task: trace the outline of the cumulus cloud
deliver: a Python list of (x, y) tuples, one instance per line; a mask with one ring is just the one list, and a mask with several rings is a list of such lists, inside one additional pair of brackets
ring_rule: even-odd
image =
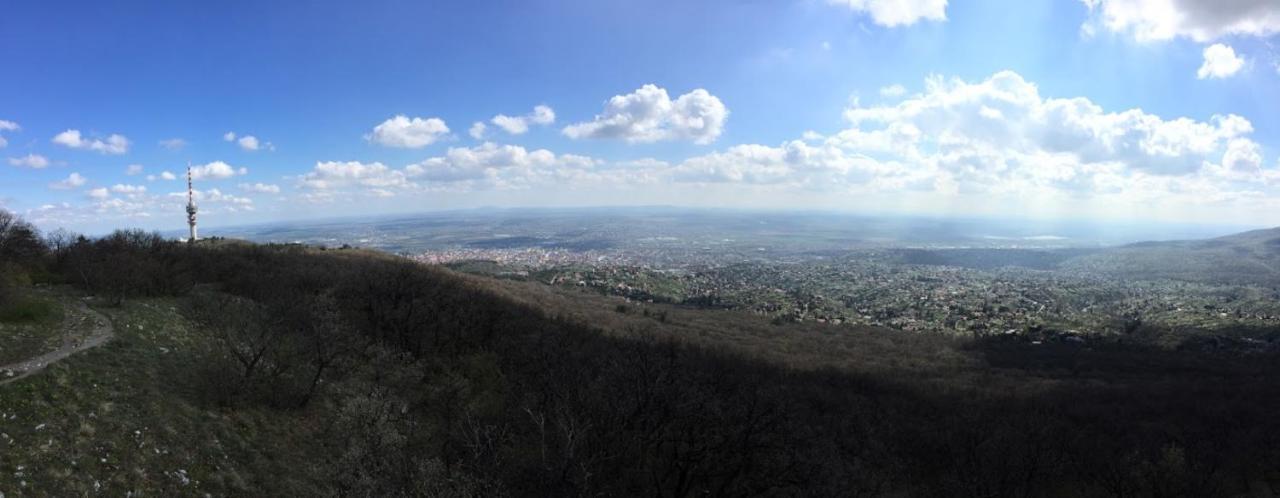
[(344, 162), (318, 162), (312, 170), (298, 178), (298, 185), (308, 190), (299, 198), (311, 202), (330, 202), (347, 199), (353, 194), (380, 197), (389, 197), (408, 192), (451, 191), (468, 191), (482, 189), (522, 189), (537, 186), (567, 186), (571, 188), (588, 183), (610, 182), (621, 184), (635, 181), (644, 174), (628, 176), (627, 170), (608, 168), (603, 160), (571, 154), (557, 154), (545, 149), (530, 150), (517, 145), (503, 145), (487, 142), (474, 147), (452, 147), (443, 154), (397, 169), (380, 163)]
[(842, 5), (856, 11), (870, 15), (874, 23), (885, 27), (908, 26), (921, 20), (946, 21), (946, 14), (947, 0), (827, 0), (832, 4)]
[(569, 125), (562, 130), (563, 134), (573, 139), (590, 138), (604, 138), (621, 139), (631, 143), (641, 143), (668, 140), (689, 140), (699, 144), (706, 144), (715, 140), (721, 133), (729, 112), (720, 99), (703, 89), (697, 89), (683, 95), (673, 101), (664, 89), (648, 83), (631, 94), (614, 96), (607, 102), (603, 113), (596, 116), (592, 121)]
[(1098, 198), (1147, 206), (1176, 199), (1177, 206), (1252, 198), (1266, 185), (1280, 184), (1280, 172), (1263, 168), (1262, 147), (1249, 137), (1254, 128), (1247, 119), (1234, 115), (1216, 115), (1202, 121), (1186, 117), (1166, 118), (1137, 109), (1109, 111), (1085, 98), (1054, 98), (1041, 96), (1036, 85), (1007, 70), (977, 82), (935, 77), (926, 81), (925, 91), (896, 104), (866, 107), (855, 103), (844, 113), (851, 127), (825, 137), (816, 133), (777, 145), (746, 144), (687, 159), (671, 166), (655, 165), (663, 179), (700, 184), (735, 184), (748, 188), (778, 188), (785, 192), (804, 190), (873, 194), (977, 195), (981, 198)]
[(251, 135), (239, 135), (233, 131), (228, 131), (223, 136), (224, 141), (236, 143), (241, 149), (248, 151), (256, 151), (264, 149), (269, 150), (274, 150), (274, 146), (269, 142), (263, 142), (258, 137)]
[(36, 169), (42, 169), (46, 167), (50, 164), (49, 160), (44, 156), (35, 154), (29, 154), (22, 157), (12, 157), (8, 158), (8, 163), (13, 166), (22, 167), (26, 167)]
[(86, 195), (93, 199), (102, 200), (109, 198), (110, 194), (107, 188), (103, 187), (99, 187), (90, 190), (86, 192)]
[(267, 194), (276, 194), (280, 193), (280, 187), (273, 184), (255, 183), (251, 184), (243, 183), (238, 186), (242, 191)]
[(474, 122), (470, 128), (468, 134), (474, 139), (479, 140), (483, 139), (487, 126), (482, 122)]
[(402, 148), (422, 148), (435, 142), (449, 133), (449, 129), (443, 120), (434, 117), (425, 119), (416, 117), (412, 118), (402, 115), (397, 115), (376, 126), (370, 134), (365, 135), (365, 139), (384, 146)]
[(81, 187), (87, 183), (87, 179), (79, 174), (73, 172), (66, 178), (57, 182), (55, 182), (49, 185), (50, 188), (61, 190), (66, 190)]
[(1232, 139), (1228, 144), (1222, 159), (1222, 165), (1228, 172), (1236, 174), (1253, 175), (1260, 172), (1263, 161), (1259, 144), (1247, 139)]
[(1084, 27), (1086, 33), (1094, 32), (1100, 27), (1115, 32), (1130, 34), (1139, 41), (1153, 41), (1184, 37), (1200, 42), (1207, 42), (1229, 35), (1269, 36), (1280, 32), (1280, 2), (1271, 0), (1082, 0), (1091, 13)]
[(434, 157), (406, 167), (404, 171), (408, 178), (436, 183), (464, 182), (481, 183), (497, 187), (510, 187), (527, 184), (541, 178), (574, 176), (574, 171), (588, 170), (597, 164), (596, 160), (584, 156), (568, 155), (557, 155), (547, 149), (528, 150), (523, 147), (512, 145), (500, 145), (489, 142), (476, 147), (464, 148), (451, 148), (442, 156)]
[[(236, 196), (233, 194), (225, 193), (216, 188), (202, 190), (193, 188), (192, 195), (198, 203), (205, 204), (229, 204), (244, 210), (252, 210), (253, 201), (249, 198)], [(168, 199), (179, 201), (185, 200), (187, 196), (187, 192), (184, 191), (180, 192), (172, 192), (167, 195)], [(229, 209), (234, 212), (237, 209)]]
[(105, 154), (117, 155), (126, 153), (130, 145), (129, 140), (122, 135), (112, 134), (103, 139), (92, 138), (88, 139), (84, 138), (79, 130), (69, 129), (53, 137), (52, 142), (69, 148), (90, 150)]
[[(191, 169), (192, 178), (196, 180), (209, 179), (224, 179), (234, 177), (234, 176), (247, 174), (247, 168), (236, 168), (222, 161), (215, 161), (202, 165), (193, 166)], [(166, 180), (176, 178), (175, 176), (166, 171), (160, 175)]]
[(160, 175), (160, 179), (172, 181), (177, 179), (176, 175), (168, 171), (162, 171)]
[[(11, 131), (16, 131), (20, 129), (20, 127), (17, 123), (10, 121), (4, 120), (0, 120), (0, 132)], [(0, 135), (0, 148), (6, 147), (8, 142), (3, 135)]]
[(141, 194), (146, 192), (146, 187), (141, 185), (117, 184), (111, 187), (110, 191), (117, 193), (130, 195), (135, 194)]
[[(897, 153), (928, 150), (1016, 152), (1030, 154), (1069, 154), (1082, 163), (1114, 163), (1153, 174), (1183, 174), (1196, 171), (1222, 151), (1228, 141), (1252, 132), (1252, 123), (1237, 115), (1214, 116), (1206, 122), (1185, 118), (1167, 119), (1136, 109), (1108, 113), (1087, 98), (1041, 98), (1036, 86), (1012, 71), (1002, 71), (979, 83), (969, 83), (956, 79), (930, 78), (925, 93), (892, 106), (852, 107), (844, 114), (854, 127), (840, 133), (838, 138), (867, 151)], [(922, 142), (931, 146), (920, 150)]]
[[(538, 105), (529, 113), (525, 115), (514, 117), (500, 114), (491, 119), (492, 123), (512, 135), (519, 135), (527, 132), (530, 124), (543, 125), (549, 125), (555, 122), (555, 114), (553, 109), (545, 105)], [(480, 131), (483, 133), (483, 127)]]
[(905, 95), (906, 89), (902, 85), (896, 84), (891, 85), (880, 88), (879, 92), (882, 97), (892, 98), (899, 97)]
[(1212, 78), (1225, 78), (1235, 74), (1245, 65), (1245, 60), (1241, 57), (1237, 56), (1233, 48), (1227, 45), (1217, 43), (1205, 48), (1203, 52), (1204, 62), (1197, 72), (1197, 77), (1201, 79)]
[(331, 161), (327, 162), (317, 162), (312, 171), (300, 176), (300, 184), (304, 187), (315, 190), (335, 190), (353, 187), (362, 187), (372, 189), (383, 189), (405, 187), (411, 185), (403, 172), (391, 168), (379, 162), (365, 163), (354, 161), (342, 162)]
[(845, 148), (835, 142), (813, 145), (794, 139), (776, 147), (756, 144), (737, 145), (723, 152), (718, 152), (686, 159), (668, 171), (670, 178), (676, 182), (749, 184), (754, 185), (782, 185), (789, 189), (828, 190), (847, 190), (858, 187), (867, 187), (895, 189), (917, 186), (929, 176), (923, 168), (913, 168), (895, 161), (880, 161)]
[(259, 140), (255, 137), (251, 135), (247, 135), (239, 138), (237, 142), (242, 149), (251, 151), (255, 151), (259, 149), (260, 145)]
[(492, 118), (491, 122), (509, 134), (518, 135), (528, 132), (528, 125), (522, 117), (513, 117), (500, 114)]
[(131, 164), (126, 167), (125, 174), (131, 176), (139, 174), (143, 171), (143, 166), (138, 164)]

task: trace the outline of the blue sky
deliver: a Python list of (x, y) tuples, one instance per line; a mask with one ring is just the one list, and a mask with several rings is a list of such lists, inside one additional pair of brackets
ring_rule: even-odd
[(1242, 0), (1224, 8), (1209, 0), (966, 1), (962, 0), (624, 1), (537, 2), (31, 2), (9, 3), (0, 17), (0, 205), (51, 229), (60, 226), (94, 233), (122, 225), (166, 229), (183, 226), (181, 177), (188, 161), (196, 166), (202, 225), (213, 227), (278, 220), (490, 206), (688, 205), (946, 214), (1280, 224), (1280, 46), (1280, 6), (1270, 0)]

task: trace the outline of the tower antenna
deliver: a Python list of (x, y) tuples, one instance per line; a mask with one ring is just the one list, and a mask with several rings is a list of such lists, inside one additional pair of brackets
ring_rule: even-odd
[(188, 202), (186, 208), (190, 234), (187, 242), (192, 243), (197, 242), (197, 219), (196, 215), (198, 210), (194, 198), (194, 194), (192, 180), (192, 172), (189, 160), (187, 166)]

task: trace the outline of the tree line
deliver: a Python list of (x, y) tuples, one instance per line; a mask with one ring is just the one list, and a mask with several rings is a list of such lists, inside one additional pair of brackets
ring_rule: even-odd
[[(184, 296), (188, 315), (209, 337), (204, 364), (192, 367), (205, 402), (232, 410), (248, 405), (324, 418), (326, 454), (317, 455), (317, 476), (334, 494), (370, 496), (1115, 496), (1232, 496), (1275, 483), (1280, 464), (1280, 368), (1274, 357), (1219, 357), (1116, 346), (1092, 352), (974, 340), (971, 353), (985, 362), (973, 368), (1014, 372), (1049, 388), (996, 394), (966, 380), (947, 385), (914, 381), (910, 375), (876, 375), (829, 369), (802, 371), (640, 330), (622, 337), (560, 315), (560, 310), (530, 308), (501, 297), (477, 281), (391, 256), (361, 251), (322, 251), (300, 246), (239, 243), (183, 244), (141, 231), (120, 231), (104, 237), (46, 241), (23, 266), (118, 303), (134, 297)], [(1103, 376), (1074, 382), (1081, 369)]]

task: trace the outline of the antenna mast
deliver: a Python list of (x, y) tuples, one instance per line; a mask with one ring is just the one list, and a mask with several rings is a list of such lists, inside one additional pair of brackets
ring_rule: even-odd
[(194, 243), (197, 239), (197, 222), (196, 215), (198, 210), (194, 198), (194, 194), (192, 180), (192, 171), (189, 161), (187, 166), (188, 202), (186, 208), (190, 234), (189, 233), (188, 243)]

